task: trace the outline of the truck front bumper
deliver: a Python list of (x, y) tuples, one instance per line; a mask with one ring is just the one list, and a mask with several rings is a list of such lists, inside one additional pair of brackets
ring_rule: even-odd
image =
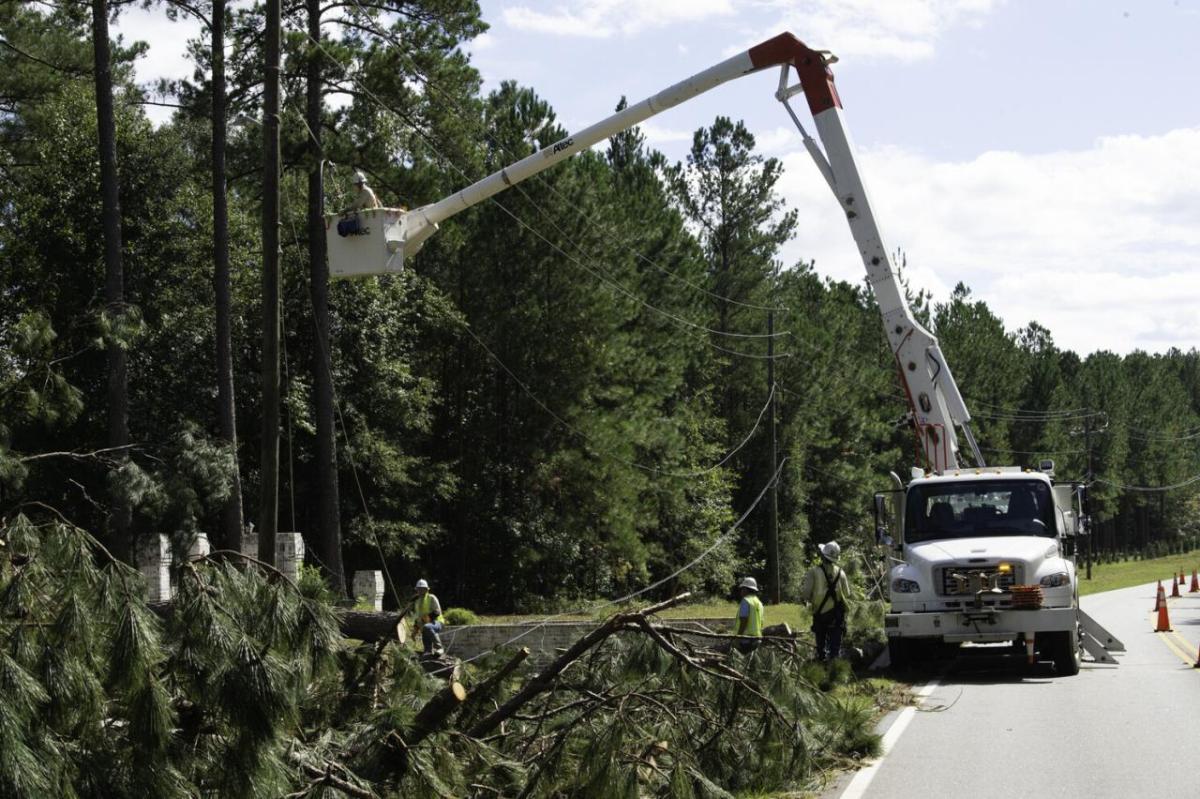
[(889, 613), (885, 615), (885, 632), (889, 638), (914, 638), (937, 639), (947, 642), (972, 642), (983, 643), (1011, 641), (1022, 635), (1028, 636), (1043, 632), (1074, 630), (1077, 624), (1077, 613), (1073, 607), (1060, 608), (1042, 608), (1035, 610), (1016, 610), (987, 608), (962, 610), (949, 612), (907, 612)]

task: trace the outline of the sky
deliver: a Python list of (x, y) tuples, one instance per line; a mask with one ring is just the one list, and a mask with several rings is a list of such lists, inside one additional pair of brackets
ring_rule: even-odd
[[(1058, 346), (1081, 353), (1200, 348), (1200, 46), (1200, 0), (559, 0), (481, 0), (490, 31), (465, 46), (489, 89), (510, 78), (531, 87), (552, 104), (567, 129), (580, 129), (608, 115), (623, 94), (633, 102), (785, 30), (815, 48), (833, 51), (840, 60), (833, 68), (862, 173), (889, 250), (904, 250), (911, 284), (942, 300), (962, 281), (1014, 330), (1034, 321), (1050, 329)], [(819, 175), (774, 93), (779, 73), (772, 70), (721, 87), (642, 124), (649, 143), (675, 161), (685, 158), (694, 131), (722, 114), (746, 121), (764, 155), (781, 159), (785, 173), (777, 189), (800, 219), (797, 236), (780, 254), (785, 265), (813, 259), (819, 274), (858, 282), (865, 272), (838, 204)], [(181, 46), (190, 31), (155, 12), (123, 13), (118, 31), (151, 44), (138, 79), (188, 74)], [(807, 125), (807, 108), (801, 100), (796, 108)]]

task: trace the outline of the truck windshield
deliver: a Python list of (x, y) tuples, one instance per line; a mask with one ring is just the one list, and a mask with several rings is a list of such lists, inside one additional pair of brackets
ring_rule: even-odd
[(983, 480), (978, 481), (924, 484), (912, 487), (908, 492), (904, 541), (911, 543), (939, 539), (997, 535), (1035, 535), (1052, 537), (1056, 535), (1053, 502), (1049, 486), (1039, 481), (1027, 480)]

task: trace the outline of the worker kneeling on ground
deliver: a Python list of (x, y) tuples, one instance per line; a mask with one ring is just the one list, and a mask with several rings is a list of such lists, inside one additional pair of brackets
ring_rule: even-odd
[(758, 588), (756, 580), (752, 577), (746, 577), (738, 585), (740, 600), (737, 618), (736, 635), (749, 637), (755, 640), (738, 640), (736, 645), (740, 652), (747, 653), (753, 651), (759, 646), (763, 632), (764, 621), (764, 607), (758, 596)]
[(440, 654), (442, 650), (442, 645), (439, 634), (443, 628), (442, 609), (438, 598), (429, 591), (429, 583), (424, 579), (418, 579), (415, 588), (417, 594), (414, 600), (414, 634), (419, 631), (421, 635), (424, 651), (428, 654)]
[(816, 659), (821, 661), (830, 660), (840, 655), (841, 641), (846, 629), (846, 601), (849, 595), (849, 585), (847, 575), (836, 563), (840, 555), (840, 547), (835, 541), (819, 544), (820, 562), (809, 570), (803, 579), (800, 590), (800, 599), (812, 604), (812, 628), (815, 637)]

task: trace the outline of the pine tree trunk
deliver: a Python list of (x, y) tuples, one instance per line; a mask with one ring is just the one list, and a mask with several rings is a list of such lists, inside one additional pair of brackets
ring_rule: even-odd
[(259, 558), (268, 563), (275, 563), (275, 542), (278, 518), (279, 405), (280, 381), (279, 340), (280, 317), (279, 296), (279, 166), (280, 144), (279, 128), (280, 98), (280, 0), (266, 0), (266, 21), (264, 93), (264, 158), (262, 232), (263, 262), (263, 348), (261, 373), (262, 387), (262, 423)]
[[(332, 346), (328, 302), (328, 270), (325, 258), (325, 229), (323, 215), (323, 186), (321, 129), (322, 89), (320, 49), (310, 42), (311, 49), (307, 66), (306, 113), (311, 159), (308, 187), (308, 233), (311, 295), (316, 341), (314, 352), (313, 377), (316, 431), (316, 533), (319, 556), (332, 588), (340, 597), (346, 594), (345, 577), (341, 549), (340, 511), (332, 372)], [(308, 32), (312, 42), (320, 42), (320, 0), (306, 0)]]
[(214, 277), (219, 435), (228, 444), (233, 454), (232, 492), (221, 513), (221, 543), (226, 548), (241, 552), (243, 525), (241, 487), (236, 426), (236, 410), (232, 360), (231, 325), (232, 311), (225, 156), (227, 136), (227, 106), (224, 52), (225, 0), (214, 0), (212, 11), (212, 177), (214, 248)]
[[(95, 96), (97, 111), (105, 269), (106, 273), (105, 292), (106, 310), (110, 323), (120, 319), (125, 311), (121, 216), (116, 151), (116, 137), (107, 10), (106, 0), (92, 0)], [(107, 391), (108, 446), (125, 447), (129, 444), (127, 358), (125, 349), (111, 341), (107, 349), (108, 382)], [(110, 532), (113, 538), (114, 554), (126, 562), (133, 561), (132, 509), (119, 490), (111, 498)], [(128, 457), (126, 450), (117, 450), (117, 458), (123, 463)]]

